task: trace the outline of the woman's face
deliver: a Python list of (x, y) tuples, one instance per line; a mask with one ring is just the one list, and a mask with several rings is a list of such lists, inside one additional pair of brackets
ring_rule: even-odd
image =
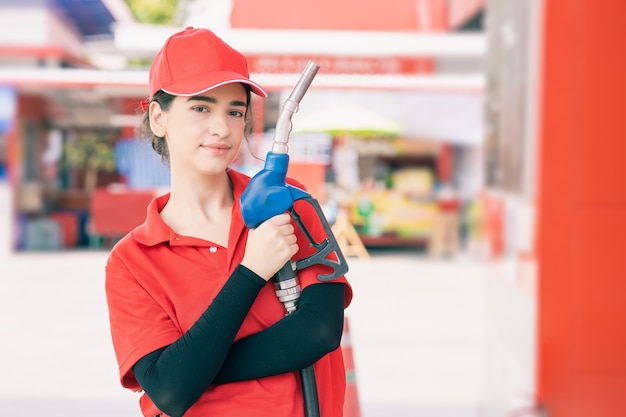
[(163, 111), (157, 103), (151, 103), (150, 114), (151, 128), (157, 136), (165, 136), (169, 151), (170, 167), (173, 172), (182, 172), (210, 174), (222, 173), (236, 157), (243, 139), (247, 106), (247, 94), (245, 88), (240, 83), (230, 83), (213, 89), (200, 95), (191, 97), (176, 96), (167, 112)]

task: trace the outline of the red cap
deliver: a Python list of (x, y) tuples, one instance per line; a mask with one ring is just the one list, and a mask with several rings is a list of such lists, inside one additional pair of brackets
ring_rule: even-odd
[(208, 29), (189, 27), (171, 36), (165, 43), (154, 59), (149, 74), (150, 101), (159, 89), (176, 96), (194, 96), (225, 84), (237, 82), (249, 85), (254, 93), (265, 98), (267, 94), (260, 85), (250, 80), (246, 58), (240, 53), (228, 45), (220, 38)]

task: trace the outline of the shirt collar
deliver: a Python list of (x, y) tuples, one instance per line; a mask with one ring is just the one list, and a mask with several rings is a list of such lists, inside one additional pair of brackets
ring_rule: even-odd
[[(164, 242), (168, 242), (172, 241), (176, 234), (161, 218), (160, 213), (170, 199), (170, 192), (153, 199), (148, 206), (146, 219), (144, 223), (131, 232), (134, 239), (140, 243), (147, 246), (154, 246)], [(231, 169), (227, 171), (233, 186), (233, 193), (234, 201), (232, 215), (232, 222), (244, 224), (241, 218), (240, 201), (240, 197), (248, 183), (250, 179), (247, 175)]]

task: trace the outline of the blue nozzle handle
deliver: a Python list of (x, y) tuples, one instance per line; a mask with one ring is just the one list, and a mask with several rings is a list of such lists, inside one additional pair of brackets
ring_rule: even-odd
[(243, 221), (248, 228), (255, 228), (266, 220), (290, 209), (296, 200), (311, 197), (304, 191), (286, 183), (286, 177), (289, 160), (289, 154), (268, 152), (264, 168), (253, 177), (242, 194), (240, 199)]

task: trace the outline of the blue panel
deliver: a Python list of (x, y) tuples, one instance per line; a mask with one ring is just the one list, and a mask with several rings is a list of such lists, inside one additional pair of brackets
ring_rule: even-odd
[(100, 35), (112, 35), (112, 24), (116, 21), (109, 10), (101, 0), (55, 0), (55, 2), (74, 23), (83, 36)]
[(16, 108), (16, 93), (14, 88), (10, 86), (4, 86), (0, 85), (0, 134), (7, 133), (12, 129), (15, 116)]

